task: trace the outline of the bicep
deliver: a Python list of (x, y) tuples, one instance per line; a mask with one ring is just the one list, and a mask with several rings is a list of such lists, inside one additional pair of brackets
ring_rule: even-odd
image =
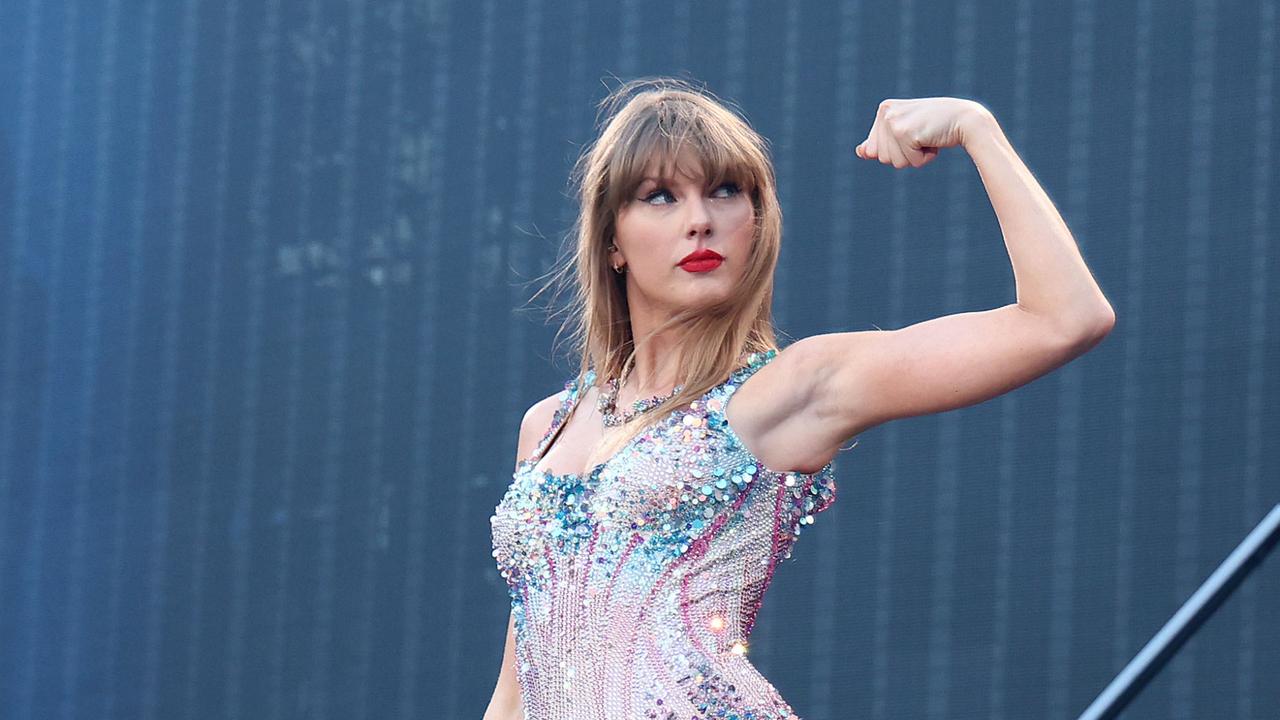
[(994, 309), (945, 315), (896, 330), (825, 334), (804, 339), (811, 362), (815, 363), (815, 414), (837, 425), (845, 439), (887, 420), (937, 413), (976, 404), (1010, 391), (1065, 364), (1097, 344), (1110, 328), (1101, 322), (1068, 332), (1014, 303)]

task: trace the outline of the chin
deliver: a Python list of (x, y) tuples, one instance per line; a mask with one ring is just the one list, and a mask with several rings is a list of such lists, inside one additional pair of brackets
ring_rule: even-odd
[(717, 282), (701, 288), (687, 296), (689, 305), (699, 307), (709, 307), (730, 297), (732, 288), (728, 282)]

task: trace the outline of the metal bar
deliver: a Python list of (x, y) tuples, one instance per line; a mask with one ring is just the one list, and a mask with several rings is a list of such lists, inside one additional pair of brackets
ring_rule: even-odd
[(1127, 665), (1080, 716), (1078, 720), (1101, 720), (1115, 717), (1222, 603), (1254, 567), (1258, 565), (1280, 538), (1280, 504), (1277, 504), (1221, 564), (1178, 611)]

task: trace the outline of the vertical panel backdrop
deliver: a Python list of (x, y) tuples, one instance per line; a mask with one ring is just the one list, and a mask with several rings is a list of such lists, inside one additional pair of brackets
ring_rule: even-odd
[[(594, 105), (620, 78), (686, 73), (737, 104), (773, 145), (787, 224), (775, 308), (782, 337), (888, 327), (1014, 301), (1013, 279), (997, 223), (973, 165), (958, 147), (924, 169), (900, 171), (853, 156), (882, 98), (957, 95), (986, 103), (1064, 215), (1119, 316), (1116, 329), (1092, 354), (982, 406), (875, 427), (836, 460), (840, 496), (779, 571), (753, 638), (752, 659), (806, 718), (1073, 718), (1279, 497), (1280, 347), (1277, 2), (880, 2), (304, 1), (14, 0), (0, 4), (0, 520), (0, 718), (479, 718), (497, 677), (509, 602), (490, 553), (489, 517), (510, 480), (522, 412), (568, 380), (571, 366), (543, 297), (529, 302), (573, 218), (567, 172), (593, 131)], [(1131, 718), (1272, 718), (1280, 705), (1280, 561), (1271, 558), (1131, 707)]]

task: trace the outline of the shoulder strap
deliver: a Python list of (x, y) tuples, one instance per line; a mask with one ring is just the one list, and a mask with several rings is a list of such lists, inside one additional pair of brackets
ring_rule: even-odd
[(593, 367), (582, 377), (572, 379), (566, 382), (560, 394), (561, 401), (554, 414), (550, 425), (537, 445), (532, 456), (527, 462), (532, 465), (537, 463), (558, 435), (558, 431), (562, 428), (566, 420), (576, 407), (586, 389), (594, 384), (595, 372)]
[(776, 349), (770, 349), (764, 352), (750, 353), (746, 359), (746, 364), (733, 371), (725, 384), (731, 383), (735, 385), (739, 385), (761, 368), (768, 364), (778, 355)]

